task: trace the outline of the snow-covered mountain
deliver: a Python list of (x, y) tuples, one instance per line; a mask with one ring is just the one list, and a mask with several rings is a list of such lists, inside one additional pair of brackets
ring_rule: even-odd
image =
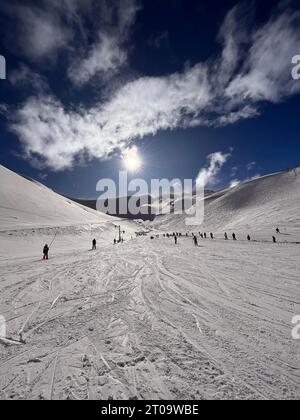
[[(205, 217), (204, 224), (198, 229), (216, 232), (222, 232), (227, 230), (246, 231), (256, 231), (273, 230), (277, 227), (284, 231), (292, 224), (293, 231), (300, 230), (300, 170), (296, 169), (288, 172), (284, 172), (262, 177), (239, 185), (233, 188), (220, 191), (207, 196), (205, 200)], [(0, 165), (0, 175), (1, 179), (0, 190), (0, 229), (16, 229), (35, 227), (45, 227), (82, 224), (116, 223), (116, 218), (103, 214), (75, 202), (56, 193), (39, 183), (16, 174)], [(156, 217), (155, 221), (147, 224), (155, 229), (166, 231), (187, 230), (185, 223), (186, 215), (179, 215), (171, 213)], [(181, 196), (173, 199), (152, 200), (152, 209), (163, 208), (167, 214), (176, 200), (181, 200)]]
[(59, 195), (36, 181), (27, 179), (9, 170), (0, 165), (0, 195), (1, 199), (0, 206), (0, 228), (24, 228), (33, 226), (38, 227), (62, 225), (69, 225), (83, 223), (97, 223), (114, 220), (112, 218), (80, 205)]
[[(284, 172), (262, 177), (239, 185), (233, 188), (221, 191), (211, 195), (205, 199), (205, 217), (204, 224), (198, 229), (216, 232), (223, 232), (227, 230), (246, 231), (254, 232), (258, 231), (273, 230), (278, 227), (283, 231), (289, 228), (300, 231), (300, 170), (296, 169), (288, 172)], [(186, 215), (176, 215), (172, 214), (163, 216), (157, 217), (155, 221), (155, 227), (164, 230), (186, 230), (185, 219)]]
[(79, 204), (58, 194), (36, 181), (28, 179), (0, 166), (0, 247), (1, 251), (0, 260), (11, 256), (28, 257), (35, 255), (39, 255), (44, 244), (51, 244), (55, 238), (55, 245), (51, 252), (58, 252), (67, 250), (71, 251), (75, 249), (89, 249), (92, 239), (96, 238), (99, 245), (113, 243), (113, 239), (119, 239), (119, 227), (121, 223), (124, 238), (129, 239), (135, 236), (135, 231), (139, 231), (139, 225), (133, 222), (123, 220), (103, 214)]

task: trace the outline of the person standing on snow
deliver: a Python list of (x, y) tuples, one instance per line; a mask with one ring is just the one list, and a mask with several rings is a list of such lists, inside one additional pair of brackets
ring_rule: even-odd
[(225, 240), (228, 240), (228, 234), (226, 233), (224, 234)]
[(178, 239), (177, 236), (174, 237), (175, 241), (175, 245), (179, 244), (178, 243)]
[(198, 246), (198, 240), (196, 236), (195, 235), (193, 239), (194, 240), (194, 244), (197, 248)]
[(96, 239), (93, 239), (92, 244), (92, 249), (93, 251), (97, 249), (97, 244)]
[(234, 232), (232, 235), (233, 240), (236, 241), (237, 240), (236, 235)]
[(46, 244), (43, 249), (43, 260), (48, 260), (49, 258), (49, 248), (47, 244)]
[(248, 242), (249, 241), (251, 241), (251, 238), (249, 234), (247, 237)]

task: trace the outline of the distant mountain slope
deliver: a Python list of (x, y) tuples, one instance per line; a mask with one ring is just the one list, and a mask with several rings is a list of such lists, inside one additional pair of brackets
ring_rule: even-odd
[[(109, 203), (112, 208), (116, 207), (116, 214), (111, 214), (111, 216), (118, 217), (131, 220), (141, 220), (148, 221), (148, 220), (152, 221), (155, 217), (155, 215), (152, 210), (151, 205), (151, 196), (141, 196), (139, 202), (137, 202), (137, 206), (144, 209), (143, 213), (135, 214), (130, 214), (129, 211), (123, 212), (119, 209), (123, 207), (127, 209), (128, 208), (128, 204), (130, 197), (121, 198), (105, 200), (100, 200), (103, 206), (107, 207)], [(77, 203), (85, 206), (92, 209), (97, 210), (97, 200), (93, 199), (77, 199), (69, 198)]]
[[(205, 203), (205, 217), (204, 224), (198, 228), (200, 230), (221, 231), (233, 229), (239, 231), (250, 230), (255, 231), (260, 230), (273, 229), (278, 226), (284, 229), (291, 226), (295, 230), (300, 230), (300, 169), (290, 171), (262, 177), (240, 185), (234, 188), (218, 192), (206, 198)], [(185, 215), (173, 215), (156, 217), (155, 224), (156, 228), (164, 230), (192, 230), (185, 225)]]
[[(179, 206), (182, 207), (183, 199), (183, 195), (178, 193), (171, 192), (169, 196), (156, 197), (149, 195), (141, 195), (135, 205), (140, 209), (140, 213), (136, 214), (131, 214), (128, 209), (128, 203), (131, 198), (130, 196), (116, 199), (100, 200), (103, 206), (108, 206), (109, 203), (112, 208), (116, 207), (116, 214), (112, 214), (110, 215), (133, 220), (137, 219), (147, 221), (153, 221), (158, 214), (169, 214), (170, 212), (174, 213), (174, 207), (176, 207), (176, 203), (180, 203)], [(96, 210), (97, 206), (97, 200), (93, 199), (84, 199), (70, 198), (71, 200), (90, 208)], [(192, 205), (194, 195), (192, 194), (185, 194), (185, 205), (188, 203), (187, 209)], [(208, 196), (214, 193), (212, 190), (205, 191), (205, 196)], [(127, 208), (126, 212), (121, 211), (122, 208)]]
[(73, 202), (55, 193), (41, 184), (20, 176), (0, 165), (0, 229), (13, 228), (24, 228), (32, 226), (39, 226), (64, 225), (91, 223), (98, 223), (115, 220), (108, 216), (97, 212)]

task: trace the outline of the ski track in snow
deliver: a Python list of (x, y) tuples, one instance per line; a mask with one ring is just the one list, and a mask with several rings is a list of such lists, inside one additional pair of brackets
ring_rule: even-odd
[(16, 340), (21, 330), (26, 344), (19, 346), (0, 346), (0, 399), (7, 399), (277, 399), (300, 399), (300, 367), (299, 342), (291, 339), (292, 317), (300, 313), (299, 248), (292, 245), (281, 247), (263, 243), (201, 242), (198, 248), (194, 247), (191, 239), (180, 239), (177, 248), (172, 240), (162, 239), (152, 241), (147, 238), (127, 242), (117, 247), (103, 246), (95, 253), (79, 251), (66, 254), (60, 253), (47, 262), (9, 259), (0, 262), (1, 312), (6, 318), (9, 337)]

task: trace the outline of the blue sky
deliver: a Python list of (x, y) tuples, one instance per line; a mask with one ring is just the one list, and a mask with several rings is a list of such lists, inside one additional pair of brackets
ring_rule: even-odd
[(300, 166), (299, 122), (300, 80), (292, 80), (292, 57), (300, 54), (300, 1), (274, 1), (268, 0), (240, 2), (235, 1), (163, 0), (43, 0), (38, 1), (11, 1), (2, 5), (0, 15), (0, 54), (6, 58), (7, 80), (0, 80), (0, 163), (15, 171), (38, 179), (58, 192), (78, 197), (96, 197), (96, 182), (102, 178), (117, 178), (118, 171), (123, 169), (122, 154), (135, 145), (143, 162), (139, 171), (131, 176), (142, 177), (148, 181), (152, 178), (197, 178), (201, 173), (210, 188), (219, 188), (279, 170)]

